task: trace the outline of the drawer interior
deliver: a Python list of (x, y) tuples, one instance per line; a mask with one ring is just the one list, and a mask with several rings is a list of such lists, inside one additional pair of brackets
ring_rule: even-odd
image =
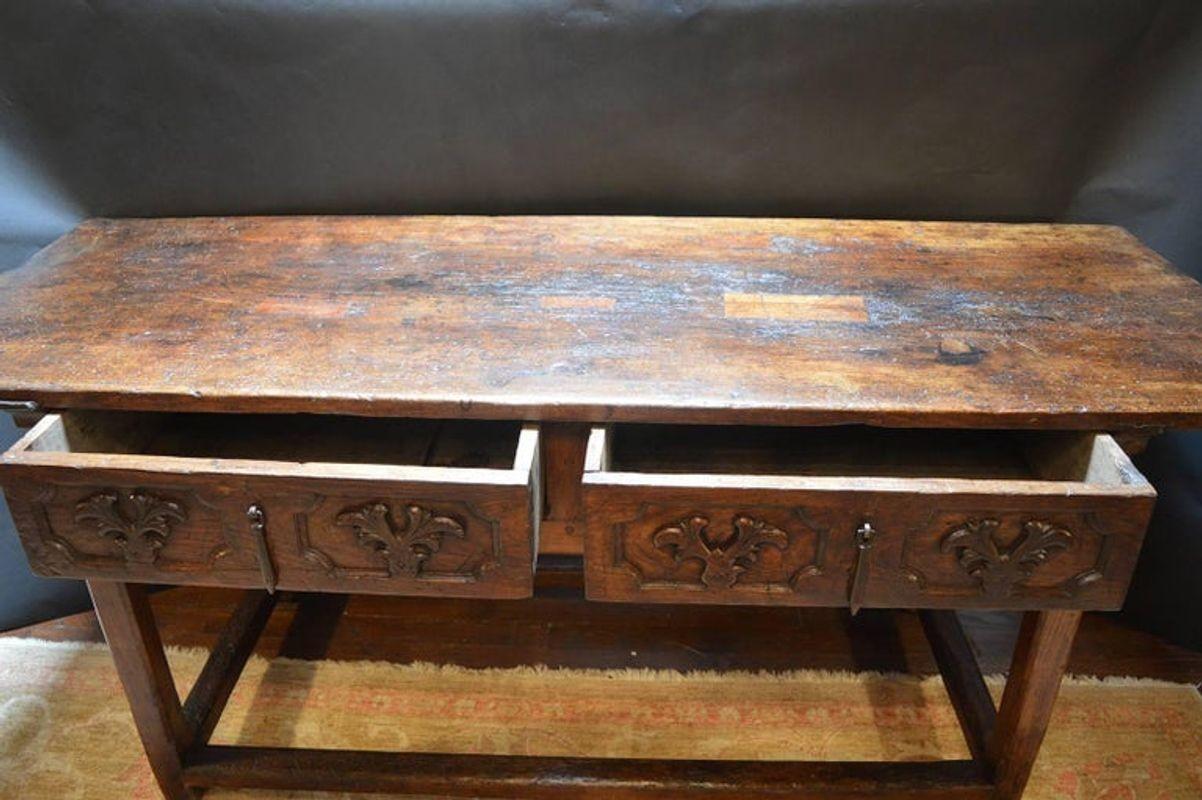
[(30, 444), (30, 450), (228, 459), (501, 469), (513, 469), (521, 424), (516, 422), (418, 420), (298, 414), (277, 415), (197, 414), (77, 411), (61, 414), (60, 423)]
[(1092, 433), (971, 430), (886, 429), (863, 426), (803, 427), (724, 427), (622, 424), (612, 426), (606, 435), (602, 469), (609, 472), (636, 473), (947, 478), (1059, 481), (1114, 485), (1143, 482), (1111, 437)]

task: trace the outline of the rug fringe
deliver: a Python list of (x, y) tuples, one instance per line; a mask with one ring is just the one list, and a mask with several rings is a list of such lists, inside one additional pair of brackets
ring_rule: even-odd
[[(761, 670), (699, 670), (685, 671), (645, 668), (621, 668), (609, 669), (552, 667), (541, 664), (506, 667), (473, 668), (450, 664), (437, 664), (421, 661), (403, 664), (377, 660), (329, 660), (321, 662), (283, 657), (267, 658), (252, 655), (252, 663), (274, 663), (304, 668), (318, 663), (452, 677), (497, 677), (555, 679), (585, 679), (639, 682), (664, 682), (717, 683), (733, 680), (769, 682), (795, 682), (799, 681), (861, 684), (879, 681), (901, 682), (918, 685), (942, 681), (939, 675), (918, 675), (901, 672), (828, 670), (810, 669), (777, 671)], [(1130, 676), (1094, 676), (1069, 674), (1064, 681), (1070, 685), (1122, 687), (1127, 688), (1162, 688), (1185, 687), (1197, 690), (1193, 684)], [(0, 650), (27, 648), (70, 651), (107, 651), (107, 644), (92, 642), (60, 642), (27, 637), (0, 637)], [(168, 656), (176, 654), (185, 657), (206, 657), (209, 651), (205, 648), (167, 646)], [(992, 687), (1004, 686), (1004, 674), (985, 675), (986, 683)]]

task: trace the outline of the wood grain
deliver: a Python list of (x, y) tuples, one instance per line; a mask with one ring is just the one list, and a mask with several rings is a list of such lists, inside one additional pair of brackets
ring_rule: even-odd
[[(762, 219), (535, 217), (284, 217), (89, 221), (0, 279), (0, 397), (58, 407), (235, 411), (312, 411), (380, 415), (577, 421), (638, 420), (792, 425), (861, 422), (894, 426), (1120, 428), (1148, 425), (1202, 426), (1202, 289), (1128, 234), (1112, 227)], [(727, 318), (726, 295), (863, 297), (867, 318)]]

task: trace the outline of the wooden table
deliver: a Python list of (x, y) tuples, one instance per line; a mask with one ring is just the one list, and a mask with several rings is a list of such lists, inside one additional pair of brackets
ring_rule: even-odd
[[(1156, 495), (1125, 453), (1161, 429), (1202, 423), (1202, 288), (1116, 227), (664, 218), (311, 217), (88, 221), (0, 280), (0, 394), (9, 409), (41, 418), (0, 461), (0, 478), (34, 571), (87, 579), (151, 765), (165, 795), (175, 800), (209, 785), (528, 798), (865, 797), (1020, 798), (1048, 720), (1082, 610), (1121, 606)], [(208, 740), (279, 590), (488, 598), (528, 598), (539, 558), (575, 559), (593, 601), (918, 608), (973, 758), (921, 763), (706, 762), (320, 751), (211, 745)], [(247, 590), (188, 698), (178, 699), (143, 588), (154, 583), (232, 586)], [(972, 607), (1027, 610), (1006, 693), (996, 710), (953, 611)]]

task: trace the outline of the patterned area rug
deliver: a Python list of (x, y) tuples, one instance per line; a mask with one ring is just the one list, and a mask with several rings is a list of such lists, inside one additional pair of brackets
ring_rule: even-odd
[[(781, 675), (515, 669), (481, 671), (418, 665), (254, 659), (247, 667), (213, 739), (217, 743), (368, 749), (405, 749), (476, 753), (742, 759), (916, 759), (968, 757), (954, 717), (938, 680), (886, 675), (802, 672)], [(105, 647), (0, 638), (0, 797), (27, 800), (149, 800), (159, 796), (142, 756), (121, 689)], [(1072, 679), (1065, 685), (1027, 796), (1030, 800), (1184, 800), (1202, 797), (1202, 697), (1191, 687), (1156, 682)], [(183, 693), (204, 662), (203, 650), (173, 650), (168, 654)], [(212, 791), (205, 796), (214, 800), (261, 798), (332, 798), (327, 794)], [(1000, 696), (1001, 680), (991, 680), (991, 689)]]

